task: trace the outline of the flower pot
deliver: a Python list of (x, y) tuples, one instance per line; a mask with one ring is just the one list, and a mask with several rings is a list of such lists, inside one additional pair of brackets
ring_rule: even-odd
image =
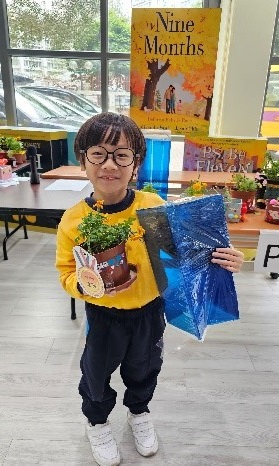
[(233, 198), (242, 199), (242, 202), (245, 202), (247, 205), (247, 213), (252, 212), (254, 212), (254, 208), (253, 206), (255, 198), (255, 191), (241, 191), (231, 189), (231, 195)]
[(13, 157), (16, 159), (16, 163), (19, 164), (19, 165), (24, 163), (25, 161), (26, 163), (26, 154), (24, 153), (13, 153)]
[(0, 159), (6, 158), (7, 160), (8, 158), (7, 152), (2, 150), (2, 152), (0, 149)]
[(270, 204), (270, 201), (267, 201), (265, 215), (265, 221), (269, 223), (275, 224), (279, 224), (279, 203), (278, 205)]
[(125, 248), (125, 242), (122, 243), (114, 247), (99, 253), (94, 254), (97, 261), (97, 268), (104, 282), (105, 289), (118, 288), (125, 288), (124, 284), (130, 281), (131, 278), (130, 273), (130, 268), (127, 260)]
[(267, 179), (267, 182), (265, 194), (265, 199), (275, 199), (279, 197), (279, 181), (278, 179), (276, 180)]

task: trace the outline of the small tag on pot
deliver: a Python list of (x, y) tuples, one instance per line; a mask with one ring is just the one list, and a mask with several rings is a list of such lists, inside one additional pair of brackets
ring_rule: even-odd
[(104, 283), (99, 273), (93, 269), (86, 266), (77, 268), (77, 275), (78, 281), (86, 294), (95, 298), (99, 298), (103, 296), (105, 291)]

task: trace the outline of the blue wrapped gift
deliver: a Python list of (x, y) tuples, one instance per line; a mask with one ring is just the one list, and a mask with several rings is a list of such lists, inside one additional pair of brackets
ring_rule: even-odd
[(138, 219), (145, 230), (145, 241), (153, 270), (159, 290), (165, 301), (167, 322), (191, 334), (199, 340), (203, 340), (207, 326), (239, 319), (238, 303), (232, 273), (211, 262), (212, 252), (218, 247), (228, 247), (230, 242), (227, 227), (223, 197), (218, 194), (206, 196), (182, 199), (153, 208), (137, 210)]

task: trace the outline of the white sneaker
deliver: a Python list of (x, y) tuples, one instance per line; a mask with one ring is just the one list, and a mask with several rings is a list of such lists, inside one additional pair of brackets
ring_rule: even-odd
[(100, 466), (116, 466), (120, 464), (120, 456), (118, 448), (115, 440), (112, 433), (110, 424), (107, 420), (107, 422), (103, 424), (97, 424), (93, 427), (89, 422), (86, 426), (86, 433), (91, 445), (92, 453), (95, 460)]
[(147, 457), (154, 455), (158, 450), (158, 442), (156, 433), (152, 422), (150, 416), (150, 414), (145, 412), (137, 415), (135, 415), (128, 411), (127, 419), (132, 431), (134, 437), (136, 449), (142, 456)]

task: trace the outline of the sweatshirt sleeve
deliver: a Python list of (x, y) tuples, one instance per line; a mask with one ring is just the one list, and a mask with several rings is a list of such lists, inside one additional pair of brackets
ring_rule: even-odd
[(81, 299), (85, 299), (85, 296), (79, 292), (78, 288), (78, 284), (76, 274), (76, 265), (73, 253), (73, 248), (76, 244), (74, 238), (75, 237), (71, 237), (71, 229), (66, 228), (68, 222), (62, 219), (58, 227), (57, 235), (56, 256), (56, 268), (58, 269), (60, 282), (63, 288), (73, 297)]

